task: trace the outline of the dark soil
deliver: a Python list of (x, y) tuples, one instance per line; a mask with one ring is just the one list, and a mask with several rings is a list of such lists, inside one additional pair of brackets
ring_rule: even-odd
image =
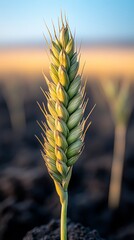
[[(27, 233), (23, 240), (60, 240), (60, 227), (59, 221), (56, 221), (52, 220), (48, 225), (40, 226), (42, 227), (37, 227)], [(68, 240), (105, 240), (101, 238), (96, 230), (91, 230), (91, 229), (87, 227), (83, 227), (82, 225), (78, 223), (76, 224), (69, 221), (68, 224)]]
[[(35, 134), (39, 136), (41, 131), (36, 123), (36, 119), (45, 121), (43, 116), (36, 103), (37, 99), (40, 103), (45, 100), (38, 86), (44, 86), (42, 82), (38, 82), (37, 86), (31, 82), (24, 84), (22, 80), (20, 87), (16, 90), (12, 88), (10, 92), (10, 98), (8, 99), (5, 93), (6, 86), (0, 85), (0, 240), (22, 240), (26, 233), (32, 229), (49, 223), (53, 219), (59, 219), (60, 215), (60, 205), (58, 197), (55, 191), (53, 182), (49, 176), (42, 158), (40, 152), (41, 147), (34, 136)], [(87, 108), (87, 113), (96, 102), (97, 105), (91, 117), (92, 124), (87, 133), (85, 141), (85, 148), (83, 153), (74, 167), (69, 189), (69, 194), (68, 217), (74, 222), (79, 222), (88, 229), (96, 229), (102, 237), (108, 240), (134, 240), (134, 110), (132, 112), (128, 126), (126, 151), (120, 203), (118, 209), (110, 209), (108, 206), (108, 193), (113, 150), (114, 128), (108, 108), (104, 101), (104, 97), (99, 95), (98, 87), (94, 85), (94, 91), (98, 97), (95, 100), (91, 91), (91, 86), (87, 92), (89, 99), (89, 104)], [(13, 98), (19, 104), (18, 98), (22, 97), (22, 105), (24, 113), (25, 121), (19, 121), (20, 112), (15, 108), (11, 113), (11, 99)], [(14, 127), (11, 120), (12, 114), (16, 114), (16, 124)], [(8, 88), (11, 88), (9, 83)], [(133, 87), (132, 92), (134, 93)]]

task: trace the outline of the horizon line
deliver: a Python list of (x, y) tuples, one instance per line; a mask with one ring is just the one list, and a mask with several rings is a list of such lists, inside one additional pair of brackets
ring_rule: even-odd
[[(81, 44), (81, 46), (88, 47), (134, 47), (134, 39), (130, 40), (119, 40), (121, 39), (115, 40), (111, 40), (107, 39), (109, 40), (83, 40), (79, 41), (79, 40), (76, 41), (76, 45), (79, 44)], [(12, 42), (0, 43), (0, 49), (17, 48), (29, 48), (38, 47), (42, 48), (46, 46), (46, 45), (45, 41), (38, 40), (36, 41), (25, 41), (21, 42), (15, 41), (17, 42)]]

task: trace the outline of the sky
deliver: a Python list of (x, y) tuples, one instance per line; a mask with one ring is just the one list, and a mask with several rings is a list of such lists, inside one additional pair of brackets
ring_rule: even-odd
[(72, 32), (76, 32), (77, 38), (86, 41), (93, 41), (97, 42), (102, 41), (134, 41), (134, 0), (56, 0), (20, 0), (0, 0), (0, 45), (5, 44), (19, 43), (38, 42), (43, 41), (43, 32), (48, 38), (44, 21), (51, 30), (52, 28), (51, 19), (57, 27), (57, 20), (62, 10), (63, 15), (65, 13), (69, 22)]

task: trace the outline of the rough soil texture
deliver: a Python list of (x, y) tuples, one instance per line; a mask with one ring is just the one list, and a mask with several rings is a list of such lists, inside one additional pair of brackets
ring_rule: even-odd
[[(19, 129), (13, 129), (10, 113), (10, 100), (5, 93), (5, 86), (0, 85), (0, 240), (22, 240), (26, 233), (37, 226), (46, 225), (53, 219), (59, 219), (60, 215), (60, 206), (59, 199), (56, 193), (53, 182), (49, 176), (40, 153), (40, 147), (34, 135), (40, 136), (41, 131), (39, 127), (36, 123), (36, 118), (40, 121), (44, 120), (43, 116), (36, 103), (37, 99), (41, 104), (44, 99), (43, 95), (40, 90), (39, 86), (44, 87), (44, 79), (32, 88), (32, 80), (28, 85), (23, 85), (20, 78), (20, 89), (14, 87), (11, 80), (10, 90), (10, 94), (12, 93), (12, 98), (16, 97), (15, 101), (22, 96), (25, 119), (25, 126), (19, 121)], [(72, 222), (78, 222), (91, 229), (97, 229), (100, 235), (107, 240), (134, 240), (134, 109), (133, 109), (128, 126), (127, 137), (127, 141), (120, 203), (118, 208), (114, 210), (108, 207), (108, 193), (112, 160), (114, 135), (114, 128), (109, 109), (104, 100), (104, 96), (100, 96), (96, 85), (91, 85), (87, 91), (87, 97), (89, 97), (89, 102), (86, 114), (90, 111), (95, 102), (97, 105), (90, 119), (92, 124), (86, 135), (85, 144), (85, 148), (80, 158), (74, 167), (72, 176), (69, 187), (69, 193), (68, 216)], [(93, 88), (97, 98), (91, 93), (91, 87)], [(17, 122), (20, 115), (18, 114), (15, 118)], [(134, 103), (134, 90), (132, 87), (133, 99)]]
[[(37, 227), (27, 233), (23, 240), (60, 240), (60, 226), (59, 221), (52, 220), (48, 225), (44, 225), (40, 227)], [(98, 232), (96, 231), (98, 230), (91, 230), (90, 228), (82, 226), (81, 224), (77, 223), (73, 223), (70, 221), (68, 221), (68, 240), (105, 240), (100, 237)]]

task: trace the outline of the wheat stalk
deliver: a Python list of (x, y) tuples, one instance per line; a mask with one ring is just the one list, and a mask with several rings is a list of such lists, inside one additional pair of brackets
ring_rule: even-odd
[(68, 192), (67, 191), (72, 172), (73, 165), (78, 159), (83, 150), (85, 134), (90, 124), (90, 123), (85, 127), (88, 116), (85, 120), (83, 116), (87, 103), (85, 100), (85, 86), (82, 86), (81, 81), (81, 75), (78, 74), (79, 64), (79, 54), (76, 50), (74, 40), (66, 19), (64, 22), (61, 16), (62, 27), (59, 26), (59, 33), (57, 37), (54, 25), (54, 39), (49, 31), (51, 41), (50, 48), (50, 73), (51, 81), (44, 75), (49, 91), (45, 92), (42, 90), (47, 100), (47, 111), (44, 105), (43, 106), (39, 106), (45, 117), (47, 124), (39, 124), (45, 136), (43, 134), (44, 144), (41, 143), (43, 148), (42, 155), (49, 173), (54, 182), (57, 192), (59, 196), (62, 208), (61, 211), (61, 240), (67, 240), (67, 226), (66, 222), (67, 216)]
[(108, 204), (110, 208), (117, 208), (119, 205), (121, 193), (122, 181), (123, 170), (125, 157), (126, 139), (127, 126), (129, 118), (131, 111), (130, 90), (130, 83), (129, 81), (123, 82), (107, 81), (107, 83), (102, 82), (102, 87), (107, 97), (111, 111), (115, 127), (114, 134), (114, 144), (113, 159), (112, 163), (111, 174), (109, 190), (108, 200)]

